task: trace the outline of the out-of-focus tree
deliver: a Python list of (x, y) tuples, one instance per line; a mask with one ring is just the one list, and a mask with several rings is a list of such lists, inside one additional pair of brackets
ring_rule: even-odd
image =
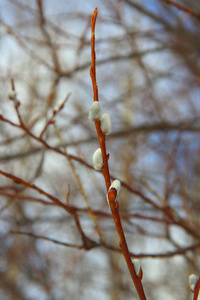
[(2, 0), (1, 4), (0, 117), (0, 299), (39, 299), (43, 300), (82, 299), (138, 299), (118, 243), (118, 237), (106, 198), (106, 189), (102, 174), (93, 168), (92, 157), (99, 144), (94, 125), (88, 118), (88, 113), (93, 101), (93, 93), (89, 70), (91, 63), (90, 19), (97, 4), (99, 12), (96, 27), (96, 64), (99, 99), (103, 113), (109, 113), (112, 120), (112, 132), (106, 139), (111, 179), (120, 179), (122, 186), (118, 199), (120, 215), (132, 258), (140, 258), (144, 275), (142, 281), (147, 299), (162, 299), (187, 300), (193, 297), (188, 284), (188, 276), (192, 273), (199, 274), (200, 230), (200, 57), (200, 3), (194, 0), (166, 1), (105, 0), (94, 3), (90, 1), (38, 0), (33, 1), (19, 0)]

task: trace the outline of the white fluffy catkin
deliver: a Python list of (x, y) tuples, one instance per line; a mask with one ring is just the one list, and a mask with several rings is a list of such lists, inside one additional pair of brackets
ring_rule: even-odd
[(103, 160), (102, 153), (100, 148), (99, 148), (94, 152), (93, 157), (93, 164), (95, 169), (97, 170), (101, 170), (103, 166)]
[(54, 108), (54, 112), (56, 112), (60, 110), (62, 106), (64, 106), (65, 103), (65, 99), (60, 99), (62, 100), (59, 100), (57, 104)]
[(116, 189), (117, 193), (118, 196), (121, 186), (121, 182), (120, 181), (116, 179), (116, 180), (113, 181), (109, 189), (114, 188)]
[(111, 119), (109, 114), (106, 113), (102, 115), (101, 120), (101, 131), (106, 135), (108, 135), (111, 131)]
[(190, 289), (194, 292), (195, 291), (198, 280), (198, 276), (194, 274), (191, 274), (189, 277), (189, 283)]
[(141, 265), (140, 264), (140, 260), (138, 259), (134, 259), (132, 260), (136, 275), (138, 276), (140, 271)]
[(12, 90), (8, 95), (9, 99), (14, 100), (16, 99), (17, 95), (16, 91), (14, 91)]
[(94, 101), (92, 105), (89, 112), (89, 119), (93, 121), (99, 120), (101, 117), (101, 107), (99, 102), (98, 101)]

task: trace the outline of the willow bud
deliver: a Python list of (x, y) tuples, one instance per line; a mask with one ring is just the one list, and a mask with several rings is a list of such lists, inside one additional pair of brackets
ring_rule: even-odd
[(103, 166), (103, 160), (102, 153), (100, 148), (99, 148), (94, 152), (93, 157), (93, 164), (95, 169), (97, 170), (101, 170)]
[(192, 275), (189, 275), (189, 285), (192, 292), (195, 292), (196, 287), (198, 280), (198, 276), (194, 274), (190, 274)]
[(111, 131), (111, 119), (109, 114), (106, 113), (102, 115), (101, 120), (101, 131), (106, 135), (108, 135)]
[(53, 111), (55, 112), (53, 113), (56, 113), (63, 108), (66, 101), (66, 99), (62, 99), (60, 100), (59, 100), (56, 106), (55, 106)]
[(17, 96), (17, 95), (16, 91), (13, 91), (13, 90), (8, 94), (8, 98), (11, 100), (15, 100)]
[(138, 277), (140, 270), (141, 267), (140, 262), (140, 260), (139, 259), (133, 259), (133, 261), (132, 261), (134, 266), (135, 272)]
[(93, 121), (99, 120), (101, 117), (101, 110), (100, 103), (98, 101), (94, 101), (90, 109), (89, 114), (89, 119)]
[(118, 180), (114, 180), (111, 185), (109, 189), (110, 191), (111, 188), (115, 188), (117, 192), (117, 196), (118, 195), (121, 187), (121, 182)]
[(109, 203), (109, 198), (108, 197), (111, 195), (109, 193), (111, 189), (115, 189), (116, 191), (115, 198), (116, 200), (116, 198), (119, 193), (121, 186), (121, 184), (119, 180), (114, 180), (111, 185), (108, 191), (107, 195), (106, 199), (107, 198), (108, 205)]

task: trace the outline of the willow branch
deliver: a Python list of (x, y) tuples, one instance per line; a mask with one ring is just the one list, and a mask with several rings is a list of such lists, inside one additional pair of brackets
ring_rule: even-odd
[[(131, 277), (137, 291), (138, 295), (141, 300), (145, 300), (146, 299), (143, 288), (141, 280), (137, 275), (135, 271), (129, 251), (120, 218), (118, 202), (116, 202), (116, 193), (112, 199), (109, 197), (110, 193), (109, 192), (108, 198), (113, 218), (120, 240), (119, 245), (126, 261)], [(95, 28), (96, 20), (98, 12), (97, 7), (91, 20), (91, 54), (92, 64), (90, 68), (90, 74), (92, 82), (94, 98), (94, 101), (98, 101), (98, 87), (96, 81), (96, 65), (95, 42)], [(104, 163), (102, 169), (105, 181), (107, 192), (109, 191), (111, 181), (110, 178), (109, 167), (108, 162), (109, 156), (106, 152), (105, 135), (101, 130), (101, 121), (96, 119), (95, 124), (97, 133)]]

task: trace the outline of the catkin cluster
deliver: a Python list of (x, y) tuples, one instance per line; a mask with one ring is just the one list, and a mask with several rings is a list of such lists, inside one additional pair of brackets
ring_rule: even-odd
[[(98, 101), (94, 101), (92, 105), (89, 112), (89, 119), (94, 122), (98, 121), (99, 120), (100, 121), (100, 125), (101, 131), (103, 134), (108, 135), (111, 131), (111, 119), (109, 114), (107, 113), (106, 113), (102, 115), (100, 103)], [(94, 152), (93, 157), (93, 163), (94, 167), (96, 170), (100, 170), (103, 168), (104, 164), (101, 148), (99, 148)], [(118, 196), (120, 190), (121, 184), (119, 180), (114, 180), (111, 185), (109, 189), (109, 190), (113, 188), (114, 189), (116, 190)], [(107, 198), (108, 203), (109, 203), (108, 199), (108, 195)]]

